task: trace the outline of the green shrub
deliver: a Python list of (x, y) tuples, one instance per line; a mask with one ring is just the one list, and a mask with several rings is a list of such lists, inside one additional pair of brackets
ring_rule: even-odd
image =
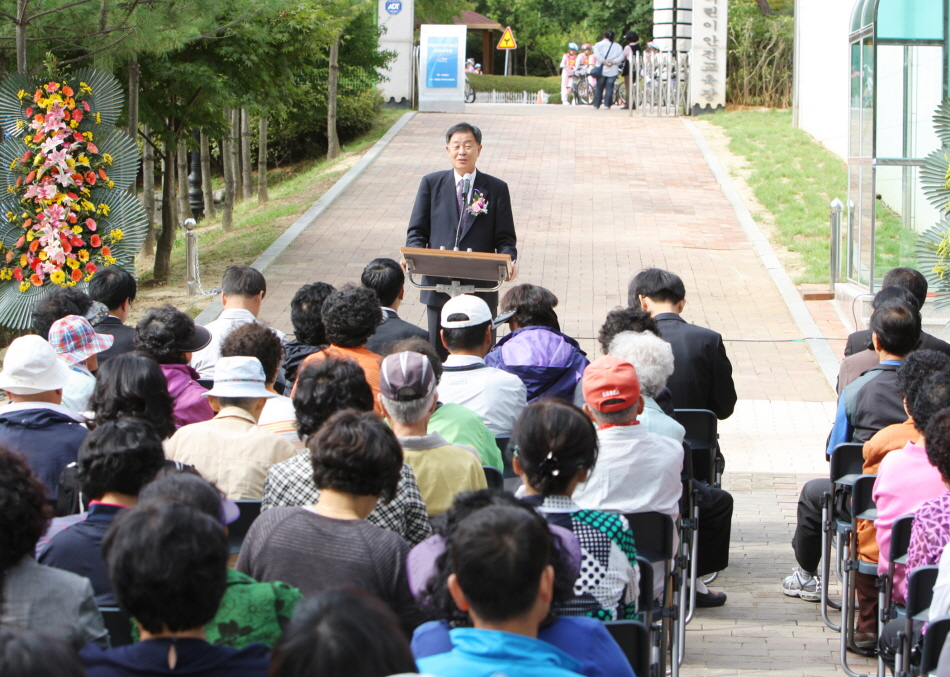
[(544, 77), (522, 76), (480, 75), (469, 74), (468, 78), (476, 92), (489, 92), (493, 90), (501, 92), (519, 92), (526, 91), (535, 93), (540, 89), (551, 95), (560, 94), (561, 76)]

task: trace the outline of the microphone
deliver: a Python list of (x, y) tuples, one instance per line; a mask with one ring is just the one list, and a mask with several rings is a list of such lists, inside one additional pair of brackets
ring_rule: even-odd
[(471, 186), (472, 175), (469, 172), (462, 176), (463, 184), (462, 188), (463, 194), (463, 206), (461, 210), (457, 227), (457, 233), (454, 250), (459, 251), (460, 229), (466, 213), (466, 209), (465, 206), (467, 201)]

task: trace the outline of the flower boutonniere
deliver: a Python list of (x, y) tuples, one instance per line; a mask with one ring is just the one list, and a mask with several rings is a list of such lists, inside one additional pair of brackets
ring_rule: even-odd
[(474, 216), (487, 213), (488, 207), (488, 202), (481, 190), (475, 189), (472, 194), (472, 199), (468, 206), (466, 211)]

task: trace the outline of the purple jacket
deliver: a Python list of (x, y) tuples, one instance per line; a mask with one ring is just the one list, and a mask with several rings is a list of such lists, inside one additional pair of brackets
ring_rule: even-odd
[(541, 326), (528, 326), (505, 335), (486, 356), (485, 361), (489, 366), (498, 368), (518, 376), (524, 383), (527, 389), (527, 399), (529, 403), (543, 397), (553, 397), (573, 404), (575, 390), (589, 362), (575, 340), (555, 330)]
[(198, 372), (188, 365), (182, 364), (162, 364), (161, 368), (168, 382), (168, 390), (174, 401), (174, 412), (177, 427), (212, 419), (215, 414), (207, 400), (201, 394), (208, 391), (197, 383)]

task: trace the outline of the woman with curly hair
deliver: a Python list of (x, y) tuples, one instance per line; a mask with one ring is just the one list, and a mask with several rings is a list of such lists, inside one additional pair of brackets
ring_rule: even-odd
[(97, 373), (96, 386), (90, 401), (90, 408), (94, 416), (88, 426), (93, 429), (107, 422), (132, 417), (143, 419), (150, 422), (163, 440), (172, 436), (176, 429), (176, 420), (174, 412), (174, 401), (168, 391), (168, 382), (159, 364), (147, 353), (135, 351), (119, 355), (102, 364)]
[(38, 564), (33, 555), (37, 542), (46, 530), (52, 516), (52, 510), (46, 501), (44, 485), (32, 473), (24, 458), (4, 447), (0, 447), (0, 592), (0, 626), (40, 631), (47, 635), (64, 640), (77, 649), (90, 642), (107, 642), (108, 635), (95, 600), (92, 586), (89, 580), (72, 573)]
[(170, 305), (149, 309), (143, 319), (138, 323), (134, 340), (135, 349), (147, 353), (157, 361), (167, 381), (167, 390), (174, 401), (174, 414), (177, 427), (208, 420), (214, 417), (214, 412), (202, 394), (207, 391), (197, 382), (198, 374), (189, 364), (193, 353), (207, 346), (211, 341), (211, 334), (203, 327), (197, 324), (186, 314)]

